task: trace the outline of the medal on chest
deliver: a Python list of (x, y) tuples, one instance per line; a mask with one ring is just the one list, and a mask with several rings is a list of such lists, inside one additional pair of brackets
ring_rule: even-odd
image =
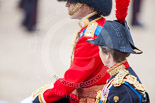
[(101, 89), (97, 94), (96, 98), (96, 102), (94, 103), (106, 103), (107, 101), (108, 96), (110, 91), (110, 89), (112, 86), (113, 79), (107, 83), (103, 88), (101, 92)]
[(108, 96), (109, 92), (109, 88), (108, 90), (107, 86), (104, 86), (103, 90), (102, 91), (102, 95), (100, 100), (102, 103), (106, 103)]

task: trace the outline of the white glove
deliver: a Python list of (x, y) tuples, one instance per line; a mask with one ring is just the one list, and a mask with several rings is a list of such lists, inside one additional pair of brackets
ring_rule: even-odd
[(32, 100), (33, 102), (32, 96), (29, 97), (21, 101), (20, 103), (33, 103)]

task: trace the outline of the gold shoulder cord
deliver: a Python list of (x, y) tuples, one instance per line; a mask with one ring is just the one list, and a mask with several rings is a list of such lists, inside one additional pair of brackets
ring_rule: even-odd
[[(79, 35), (80, 32), (76, 32), (75, 36), (74, 37), (72, 45), (71, 58), (71, 62), (72, 64), (73, 55), (76, 44), (78, 39)], [(99, 23), (93, 22), (90, 24), (94, 23), (94, 25), (91, 30), (94, 30), (88, 34), (91, 34), (89, 36), (93, 37), (95, 35), (93, 35), (95, 31), (98, 24)], [(87, 36), (85, 35), (89, 33), (87, 33), (86, 32), (84, 36)], [(87, 29), (89, 28), (88, 26)], [(97, 18), (96, 20), (98, 20)], [(86, 29), (86, 31), (87, 31), (87, 30)]]
[[(93, 24), (92, 27), (87, 27), (87, 28), (86, 32), (84, 36), (87, 36), (94, 37), (94, 33), (97, 27), (98, 23), (94, 22), (93, 21), (94, 26)], [(77, 32), (74, 37), (72, 45), (71, 59), (71, 63), (72, 63), (73, 55), (76, 44), (78, 39), (79, 35), (80, 32)], [(91, 24), (92, 24), (93, 23), (91, 23)]]
[(74, 50), (79, 36), (79, 32), (77, 32), (74, 37), (72, 45), (71, 58), (71, 62), (72, 64)]

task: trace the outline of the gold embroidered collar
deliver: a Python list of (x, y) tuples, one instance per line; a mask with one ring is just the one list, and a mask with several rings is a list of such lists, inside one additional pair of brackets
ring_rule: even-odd
[(128, 61), (126, 60), (125, 60), (120, 63), (118, 63), (113, 66), (109, 69), (107, 71), (110, 75), (111, 77), (117, 74), (118, 72), (119, 74), (119, 71), (126, 68), (124, 64), (122, 64)]
[[(78, 23), (81, 28), (83, 28), (86, 27), (90, 23), (89, 18), (97, 14), (97, 12), (94, 12), (90, 14), (83, 18), (80, 22)], [(93, 21), (95, 21), (101, 18), (101, 17), (94, 19)], [(92, 21), (91, 22), (92, 22)]]

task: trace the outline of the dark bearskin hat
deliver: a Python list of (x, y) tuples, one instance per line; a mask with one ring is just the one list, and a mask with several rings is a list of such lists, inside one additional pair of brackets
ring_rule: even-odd
[(108, 16), (111, 12), (112, 6), (112, 0), (56, 0), (59, 1), (66, 1), (78, 3), (86, 4), (87, 5), (96, 11), (97, 11), (97, 13), (104, 16)]

